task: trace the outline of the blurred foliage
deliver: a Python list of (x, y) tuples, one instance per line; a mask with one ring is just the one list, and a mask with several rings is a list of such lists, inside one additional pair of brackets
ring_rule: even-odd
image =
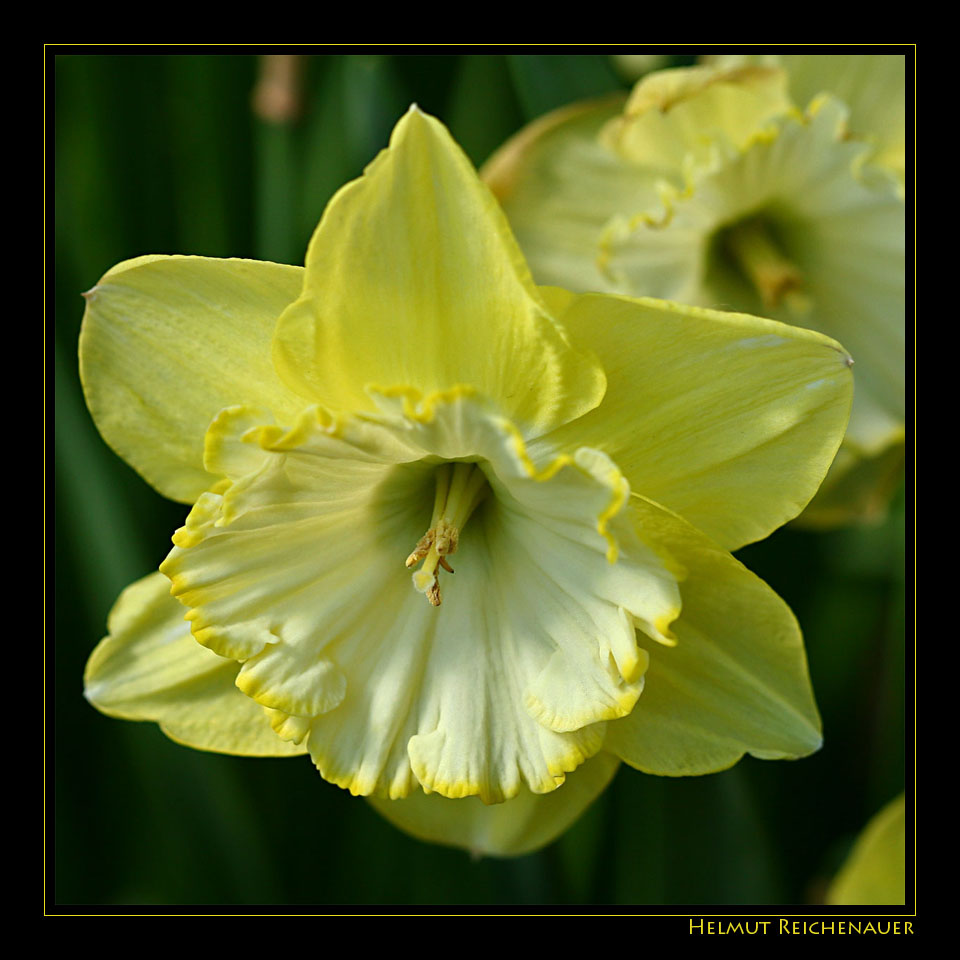
[(112, 721), (82, 700), (82, 671), (119, 589), (158, 565), (187, 508), (161, 499), (104, 445), (85, 410), (75, 365), (83, 292), (118, 261), (151, 252), (300, 261), (325, 202), (384, 146), (395, 121), (412, 101), (444, 120), (476, 164), (528, 120), (560, 104), (623, 86), (610, 59), (599, 55), (319, 55), (301, 59), (288, 74), (279, 105), (257, 99), (259, 117), (251, 101), (263, 65), (252, 55), (59, 55), (51, 71), (55, 108), (55, 325), (46, 343), (55, 358), (56, 473), (55, 661), (47, 661), (53, 683), (55, 897), (58, 904), (735, 904), (821, 903), (824, 889), (868, 816), (905, 786), (906, 591), (903, 494), (883, 526), (823, 533), (786, 529), (742, 551), (740, 557), (790, 603), (806, 633), (812, 676), (825, 723), (825, 746), (817, 756), (793, 763), (745, 760), (728, 772), (702, 778), (661, 780), (624, 767), (609, 790), (563, 838), (540, 853), (512, 861), (471, 860), (468, 854), (420, 843), (393, 829), (361, 801), (322, 781), (307, 759), (254, 760), (199, 753), (168, 741), (154, 725)]

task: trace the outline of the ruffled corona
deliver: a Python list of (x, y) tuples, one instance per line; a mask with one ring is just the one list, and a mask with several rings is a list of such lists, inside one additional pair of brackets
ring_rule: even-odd
[[(629, 715), (643, 688), (648, 656), (636, 636), (670, 644), (669, 625), (680, 613), (679, 589), (669, 562), (639, 540), (624, 510), (630, 487), (608, 456), (585, 448), (536, 468), (517, 430), (469, 387), (421, 399), (411, 390), (376, 392), (380, 413), (336, 418), (313, 406), (289, 429), (257, 421), (258, 411), (242, 407), (223, 410), (206, 436), (206, 466), (228, 474), (227, 489), (201, 497), (161, 568), (187, 612), (195, 638), (219, 655), (243, 661), (235, 684), (273, 714), (274, 729), (283, 737), (305, 741), (322, 775), (356, 794), (402, 797), (419, 786), (451, 798), (478, 795), (488, 803), (514, 796), (524, 784), (535, 793), (549, 792), (602, 745), (605, 721)], [(441, 605), (439, 572), (456, 552), (457, 576), (445, 575)], [(419, 564), (412, 591), (406, 569)]]
[(709, 64), (723, 68), (782, 67), (788, 76), (791, 96), (797, 103), (808, 103), (825, 90), (838, 97), (850, 108), (850, 135), (872, 146), (870, 161), (894, 172), (902, 182), (905, 176), (907, 131), (906, 112), (906, 57), (902, 54), (879, 54), (840, 56), (827, 54), (721, 54), (702, 58)]

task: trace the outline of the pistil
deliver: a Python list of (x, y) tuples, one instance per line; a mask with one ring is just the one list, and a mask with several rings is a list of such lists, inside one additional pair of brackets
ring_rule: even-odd
[(752, 283), (760, 296), (765, 308), (777, 308), (785, 298), (799, 290), (803, 284), (803, 276), (799, 268), (786, 257), (761, 219), (754, 218), (738, 224), (726, 231), (724, 237), (727, 248), (748, 280)]
[(454, 573), (446, 558), (456, 552), (461, 530), (488, 490), (487, 479), (476, 463), (446, 463), (437, 468), (435, 501), (430, 527), (407, 558), (406, 567), (412, 568), (422, 561), (422, 566), (413, 575), (413, 582), (416, 589), (426, 595), (428, 601), (434, 606), (440, 606), (439, 568)]

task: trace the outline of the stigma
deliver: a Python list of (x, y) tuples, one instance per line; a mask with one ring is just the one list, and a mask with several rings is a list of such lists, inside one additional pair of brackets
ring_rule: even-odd
[(735, 225), (726, 232), (726, 247), (740, 267), (745, 278), (751, 282), (766, 309), (776, 309), (782, 302), (789, 305), (800, 302), (799, 293), (803, 286), (804, 278), (800, 270), (782, 251), (768, 225), (758, 218), (752, 218)]
[(422, 566), (412, 574), (414, 587), (425, 595), (431, 606), (441, 605), (440, 578), (441, 569), (453, 575), (454, 571), (447, 558), (457, 551), (461, 530), (489, 489), (485, 475), (476, 463), (446, 463), (438, 467), (436, 474), (436, 490), (433, 513), (429, 528), (406, 559), (405, 564), (410, 569), (422, 562)]

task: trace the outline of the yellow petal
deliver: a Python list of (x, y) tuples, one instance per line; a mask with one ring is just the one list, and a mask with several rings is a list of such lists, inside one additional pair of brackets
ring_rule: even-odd
[(501, 210), (445, 127), (413, 107), (395, 128), (389, 146), (367, 169), (363, 177), (341, 189), (329, 204), (308, 248), (304, 292), (279, 320), (274, 345), (276, 367), (291, 387), (309, 399), (339, 411), (371, 410), (374, 406), (367, 387), (405, 383), (426, 394), (468, 383), (490, 398), (530, 436), (582, 414), (600, 402), (604, 387), (603, 372), (590, 355), (572, 350), (540, 300)]
[(672, 776), (702, 774), (728, 768), (746, 753), (765, 760), (805, 756), (821, 745), (820, 723), (812, 693), (800, 629), (787, 605), (763, 582), (692, 526), (648, 500), (633, 498), (636, 522), (646, 538), (659, 542), (687, 568), (687, 577), (681, 582), (682, 614), (672, 627), (677, 645), (652, 649), (643, 695), (629, 717), (608, 723), (604, 747), (644, 772)]
[(828, 891), (827, 903), (833, 905), (891, 905), (904, 904), (906, 891), (905, 795), (901, 794), (872, 818), (858, 839), (853, 850)]
[(542, 796), (524, 789), (517, 797), (500, 804), (485, 805), (476, 796), (453, 801), (437, 794), (427, 795), (419, 791), (402, 800), (392, 800), (370, 797), (371, 805), (391, 823), (423, 840), (466, 848), (477, 855), (516, 856), (532, 852), (552, 841), (570, 826), (611, 781), (620, 763), (610, 754), (601, 752), (569, 775), (560, 789)]
[(279, 380), (271, 362), (270, 343), (276, 318), (300, 292), (303, 270), (265, 262), (180, 256), (150, 257), (127, 261), (111, 269), (86, 296), (87, 303), (80, 340), (80, 368), (86, 401), (100, 432), (110, 446), (166, 497), (191, 503), (218, 479), (203, 467), (204, 432), (220, 409), (241, 402), (263, 405), (279, 417), (295, 413), (302, 405)]
[(632, 489), (678, 513), (730, 551), (762, 538), (799, 513), (817, 490), (838, 448), (848, 416), (853, 385), (848, 356), (834, 340), (810, 331), (744, 315), (722, 313), (653, 300), (585, 295), (578, 297), (552, 290), (543, 292), (560, 315), (573, 341), (597, 351), (608, 375), (608, 390), (600, 407), (542, 439), (562, 449), (585, 442), (586, 438), (611, 456), (629, 480)]
[(169, 581), (156, 572), (130, 585), (119, 597), (108, 619), (109, 634), (95, 649), (88, 662), (85, 677), (85, 695), (102, 713), (126, 719), (155, 721), (170, 738), (197, 749), (251, 756), (288, 756), (307, 752), (280, 739), (273, 731), (264, 709), (241, 693), (234, 684), (240, 665), (215, 655), (197, 643), (184, 619), (185, 608), (169, 594)]

